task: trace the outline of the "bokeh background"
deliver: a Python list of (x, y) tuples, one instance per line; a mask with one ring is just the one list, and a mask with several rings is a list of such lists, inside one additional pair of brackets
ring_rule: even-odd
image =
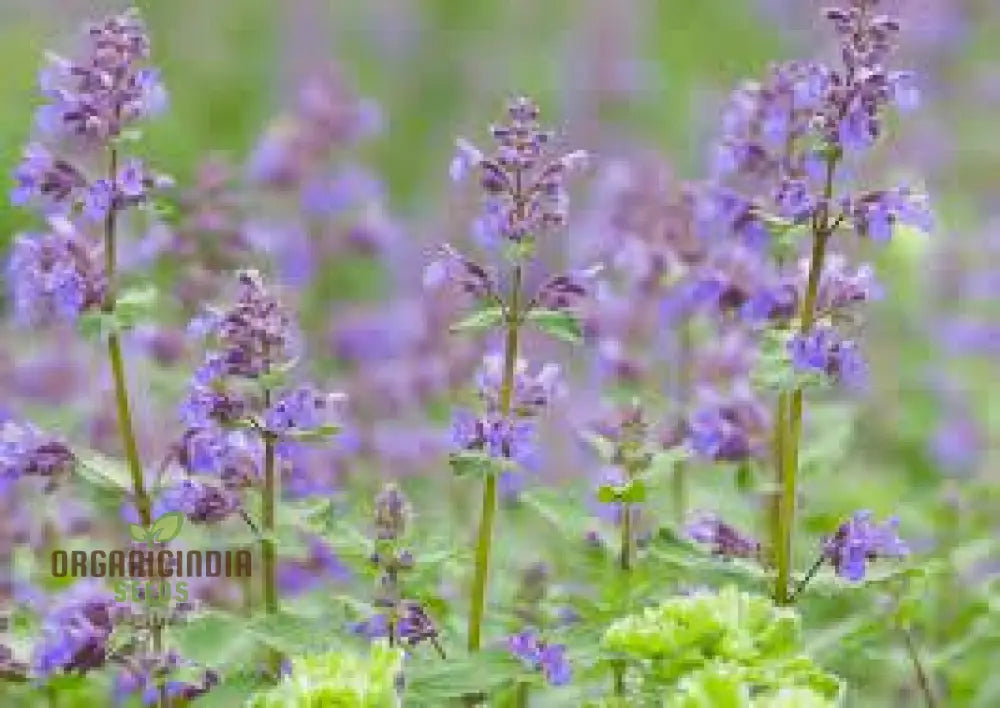
[[(378, 214), (365, 213), (365, 225), (394, 256), (349, 253), (310, 276), (308, 296), (288, 277), (314, 341), (311, 367), (351, 389), (359, 373), (338, 358), (337, 320), (384, 323), (390, 315), (408, 317), (399, 290), (419, 282), (419, 258), (431, 244), (466, 238), (470, 204), (447, 179), (456, 135), (480, 139), (509, 96), (521, 92), (535, 96), (567, 144), (595, 152), (597, 162), (656, 153), (680, 179), (701, 180), (722, 105), (738, 81), (762, 75), (771, 60), (829, 55), (834, 48), (815, 1), (789, 0), (149, 0), (138, 3), (149, 25), (155, 58), (171, 96), (170, 111), (146, 128), (141, 150), (151, 163), (174, 177), (180, 191), (196, 189), (207, 155), (223, 156), (240, 176), (270, 125), (295, 106), (303, 81), (333, 64), (351, 92), (378, 106), (378, 131), (344, 153), (343, 160), (362, 166), (378, 180)], [(937, 669), (955, 682), (998, 682), (977, 668), (997, 641), (954, 649), (958, 636), (974, 632), (995, 570), (1000, 453), (1000, 144), (995, 126), (1000, 107), (1000, 4), (992, 0), (896, 0), (888, 3), (904, 20), (897, 64), (917, 70), (922, 97), (920, 110), (892, 121), (888, 143), (876, 152), (870, 168), (874, 180), (924, 185), (936, 214), (936, 229), (928, 239), (908, 232), (875, 257), (887, 294), (871, 313), (865, 343), (872, 360), (871, 386), (850, 418), (829, 411), (829, 463), (804, 484), (814, 486), (805, 517), (807, 533), (818, 534), (847, 509), (863, 506), (900, 514), (916, 549), (951, 560), (957, 548), (967, 555), (956, 585), (929, 588), (923, 602)], [(46, 48), (66, 46), (81, 22), (123, 4), (58, 0), (1, 0), (0, 13), (0, 186), (6, 191), (39, 102), (35, 81)], [(0, 361), (0, 405), (30, 412), (39, 422), (114, 452), (114, 445), (86, 402), (86, 374), (68, 372), (59, 334), (16, 334), (6, 328)], [(435, 435), (398, 437), (409, 419), (397, 409), (385, 431), (376, 405), (359, 421), (359, 438), (395, 437), (400, 448), (370, 471), (374, 479), (441, 463)], [(166, 447), (157, 437), (158, 416), (171, 416), (184, 377), (142, 367), (139, 415), (150, 450)], [(882, 695), (901, 700), (894, 679), (854, 645), (851, 661), (842, 660), (847, 635), (830, 634), (816, 649), (852, 679), (881, 685)], [(730, 481), (708, 476), (694, 481), (693, 502), (753, 519)], [(429, 516), (464, 532), (461, 491), (451, 490), (453, 507), (434, 516), (434, 486), (413, 492)], [(0, 252), (14, 234), (35, 224), (34, 216), (0, 199)], [(520, 568), (527, 540), (514, 532), (504, 542), (500, 567)], [(447, 394), (413, 408), (412, 419), (447, 420)], [(556, 478), (590, 475), (570, 461), (544, 473)], [(586, 231), (582, 217), (571, 225), (563, 256), (572, 262), (575, 233)], [(584, 216), (592, 201), (592, 184), (573, 194)], [(403, 358), (389, 356), (381, 378), (399, 373)], [(442, 375), (457, 391), (468, 367)], [(557, 350), (571, 368), (583, 356)], [(166, 281), (177, 272), (167, 267), (153, 278)], [(905, 658), (894, 657), (890, 666), (905, 672)], [(411, 352), (411, 368), (430, 366)]]

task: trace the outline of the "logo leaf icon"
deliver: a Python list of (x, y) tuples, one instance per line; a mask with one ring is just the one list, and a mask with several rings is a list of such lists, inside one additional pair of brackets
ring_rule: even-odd
[(181, 530), (184, 518), (184, 514), (179, 511), (173, 511), (165, 514), (156, 520), (153, 524), (150, 530), (150, 538), (158, 542), (167, 542), (177, 537)]
[(129, 532), (133, 540), (137, 542), (147, 542), (147, 531), (143, 526), (129, 523)]

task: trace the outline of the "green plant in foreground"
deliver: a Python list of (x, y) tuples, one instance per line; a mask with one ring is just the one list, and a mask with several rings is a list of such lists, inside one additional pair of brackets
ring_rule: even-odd
[(801, 651), (799, 616), (794, 610), (775, 606), (770, 599), (728, 587), (718, 592), (699, 592), (689, 596), (671, 598), (658, 605), (615, 621), (605, 632), (601, 646), (613, 660), (625, 662), (628, 672), (626, 684), (630, 700), (655, 695), (662, 697), (666, 705), (709, 706), (834, 705), (842, 687), (839, 679), (823, 670)]
[(254, 695), (246, 704), (252, 708), (303, 707), (390, 708), (402, 705), (397, 689), (398, 679), (401, 675), (403, 654), (401, 650), (389, 647), (385, 642), (372, 643), (369, 655), (364, 655), (345, 650), (313, 655), (292, 657), (290, 671), (274, 689)]

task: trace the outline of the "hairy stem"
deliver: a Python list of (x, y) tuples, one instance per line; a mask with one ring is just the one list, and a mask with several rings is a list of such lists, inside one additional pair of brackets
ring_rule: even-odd
[[(486, 477), (483, 493), (480, 525), (478, 531), (468, 627), (468, 647), (470, 651), (478, 651), (481, 645), (482, 631), (494, 524), (497, 502), (497, 474), (491, 470)], [(522, 271), (520, 264), (513, 267), (513, 278), (509, 306), (507, 310), (503, 373), (500, 395), (500, 416), (505, 419), (510, 416), (515, 370), (518, 352)]]

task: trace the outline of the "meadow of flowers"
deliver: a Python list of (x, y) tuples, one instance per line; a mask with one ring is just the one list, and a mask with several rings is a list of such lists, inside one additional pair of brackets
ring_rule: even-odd
[[(7, 36), (13, 86), (25, 61), (35, 85), (4, 90), (10, 206), (0, 211), (3, 292), (0, 313), (0, 706), (600, 706), (767, 707), (1000, 705), (998, 405), (1000, 245), (994, 190), (1000, 171), (989, 118), (1000, 109), (1000, 60), (988, 36), (1000, 28), (1000, 9), (979, 2), (850, 0), (828, 5), (780, 0), (459, 3), (374, 1), (330, 9), (320, 1), (91, 7), (42, 22), (57, 3), (38, 3)], [(279, 86), (270, 117), (259, 86)]]

